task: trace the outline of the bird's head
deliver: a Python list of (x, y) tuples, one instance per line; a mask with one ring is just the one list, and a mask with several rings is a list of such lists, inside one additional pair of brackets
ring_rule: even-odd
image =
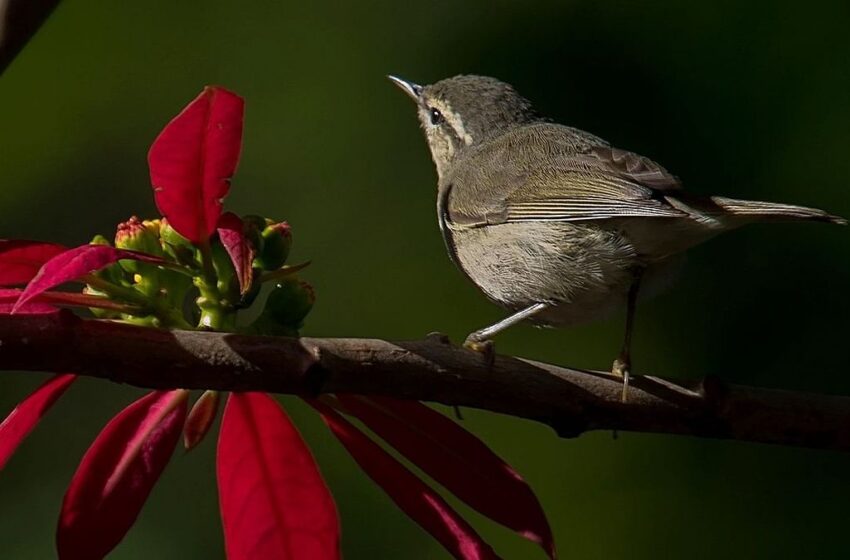
[(444, 175), (452, 162), (464, 149), (505, 132), (516, 126), (539, 120), (529, 101), (517, 93), (511, 85), (490, 77), (471, 75), (460, 75), (423, 86), (394, 76), (388, 77), (416, 103), (420, 122), (424, 132), (439, 175)]

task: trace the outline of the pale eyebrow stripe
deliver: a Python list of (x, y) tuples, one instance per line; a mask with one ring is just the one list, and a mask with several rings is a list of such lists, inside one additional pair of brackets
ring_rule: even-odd
[(440, 99), (432, 99), (433, 106), (437, 109), (440, 110), (446, 120), (455, 132), (458, 137), (461, 138), (466, 145), (471, 145), (473, 140), (472, 136), (467, 132), (460, 117), (453, 111), (448, 103)]

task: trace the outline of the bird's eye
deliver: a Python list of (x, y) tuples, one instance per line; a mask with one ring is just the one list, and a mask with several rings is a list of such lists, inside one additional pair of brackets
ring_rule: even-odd
[(442, 123), (444, 119), (442, 113), (438, 109), (434, 108), (430, 108), (430, 120), (432, 125), (436, 126)]

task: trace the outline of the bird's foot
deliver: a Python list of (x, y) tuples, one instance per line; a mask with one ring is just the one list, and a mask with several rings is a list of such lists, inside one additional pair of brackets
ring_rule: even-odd
[(623, 403), (627, 402), (628, 388), (629, 390), (630, 372), (631, 366), (630, 359), (626, 356), (620, 355), (613, 363), (611, 373), (621, 378), (623, 382), (621, 401)]
[(464, 347), (479, 353), (483, 356), (488, 368), (493, 366), (495, 359), (495, 346), (492, 340), (486, 339), (480, 339), (475, 333), (471, 333), (466, 339), (463, 344)]

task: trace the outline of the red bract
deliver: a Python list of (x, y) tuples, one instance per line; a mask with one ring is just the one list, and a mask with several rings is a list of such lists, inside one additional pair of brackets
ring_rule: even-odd
[(0, 240), (0, 286), (6, 286), (27, 283), (34, 277), (43, 264), (52, 257), (65, 251), (66, 248), (59, 244), (20, 240)]
[(18, 405), (6, 418), (0, 425), (0, 471), (6, 463), (18, 446), (27, 436), (56, 401), (67, 389), (77, 376), (70, 374), (60, 374), (49, 379)]
[(19, 298), (23, 290), (18, 288), (0, 288), (0, 303), (12, 303), (16, 302)]
[(0, 302), (0, 315), (10, 315), (14, 311), (18, 315), (39, 315), (57, 313), (60, 311), (58, 308), (48, 304), (37, 302), (29, 302), (16, 308), (15, 304), (11, 302)]
[(63, 502), (57, 533), (58, 556), (60, 560), (97, 560), (102, 558), (118, 544), (135, 521), (140, 510), (169, 460), (178, 441), (186, 414), (186, 392), (177, 390), (151, 393), (133, 403), (112, 419), (98, 436), (84, 456), (72, 480)]
[(194, 243), (205, 243), (215, 229), (222, 211), (222, 200), (228, 193), (231, 177), (235, 172), (241, 148), (243, 116), (243, 99), (221, 87), (208, 87), (167, 125), (153, 143), (148, 155), (151, 179), (158, 208), (176, 231)]
[(477, 560), (498, 558), (491, 548), (458, 513), (453, 510), (437, 493), (331, 408), (318, 401), (307, 401), (319, 411), (324, 421), (359, 465), (390, 497), (406, 514), (419, 524), (444, 546), (454, 557), (463, 560)]
[(357, 418), (430, 476), (474, 509), (542, 546), (553, 560), (556, 555), (551, 529), (536, 497), (524, 480), (508, 465), (477, 438), (450, 419), (418, 402), (375, 397), (369, 398), (339, 395), (338, 399), (345, 411)]
[(220, 432), (217, 454), (217, 469), (222, 519), (228, 560), (334, 560), (339, 558), (339, 526), (334, 502), (306, 445), (278, 403), (265, 393), (231, 394), (226, 404)]
[(183, 437), (184, 446), (187, 451), (192, 449), (200, 443), (209, 431), (216, 417), (219, 405), (220, 397), (220, 393), (216, 391), (205, 391), (199, 399), (194, 404), (190, 411), (184, 426)]
[[(23, 308), (15, 312), (19, 314), (33, 313), (33, 309), (43, 308), (53, 311), (59, 311), (52, 305), (63, 306), (120, 310), (124, 310), (127, 306), (104, 297), (81, 293), (47, 291), (36, 296), (31, 300), (23, 304)], [(7, 308), (5, 313), (9, 313), (24, 291), (20, 289), (6, 289), (0, 288), (0, 310)]]
[(251, 288), (252, 272), (252, 265), (255, 254), (254, 250), (244, 235), (244, 225), (242, 219), (230, 211), (221, 216), (218, 223), (217, 231), (222, 244), (230, 257), (236, 272), (240, 287), (240, 293), (244, 294)]
[(84, 245), (69, 249), (53, 257), (44, 264), (26, 287), (12, 310), (13, 314), (23, 305), (45, 291), (62, 284), (103, 268), (120, 260), (136, 260), (154, 264), (170, 264), (162, 259), (145, 253), (114, 248), (107, 245)]

